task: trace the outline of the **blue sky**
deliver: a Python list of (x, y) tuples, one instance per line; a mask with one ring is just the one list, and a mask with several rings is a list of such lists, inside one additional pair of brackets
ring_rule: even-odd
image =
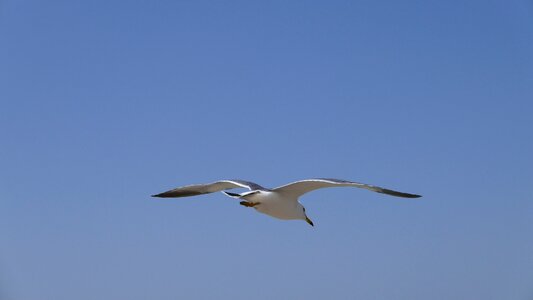
[[(531, 128), (533, 109), (533, 3), (526, 1), (136, 1), (23, 1), (0, 2), (0, 298), (10, 300), (133, 299), (533, 299), (533, 136)], [(401, 199), (356, 189), (323, 189), (301, 199), (316, 227), (301, 221), (282, 222), (259, 214), (220, 194), (184, 199), (155, 199), (148, 196), (180, 185), (230, 178), (243, 178), (271, 187), (308, 177), (334, 177), (364, 182), (425, 196), (419, 200)]]

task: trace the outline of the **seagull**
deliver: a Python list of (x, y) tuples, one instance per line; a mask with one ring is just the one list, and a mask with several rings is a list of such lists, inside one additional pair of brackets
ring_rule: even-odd
[[(299, 197), (307, 193), (321, 188), (334, 187), (354, 187), (361, 188), (376, 192), (398, 197), (409, 198), (417, 198), (421, 197), (420, 195), (405, 193), (366, 184), (339, 179), (321, 178), (307, 179), (294, 182), (272, 189), (265, 188), (253, 182), (242, 180), (222, 180), (211, 183), (189, 185), (180, 187), (161, 193), (152, 196), (152, 197), (169, 198), (173, 198), (193, 196), (217, 192), (221, 192), (230, 197), (240, 199), (240, 205), (246, 207), (253, 208), (257, 211), (275, 218), (285, 220), (304, 220), (313, 227), (314, 223), (308, 218), (305, 208), (299, 201)], [(234, 188), (247, 188), (249, 191), (242, 193), (231, 193), (224, 190), (233, 189)]]

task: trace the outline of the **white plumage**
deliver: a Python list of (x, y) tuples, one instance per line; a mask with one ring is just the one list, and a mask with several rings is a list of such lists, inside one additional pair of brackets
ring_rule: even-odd
[[(241, 180), (223, 180), (211, 183), (191, 185), (176, 188), (153, 196), (154, 197), (171, 198), (193, 196), (221, 191), (230, 197), (242, 200), (240, 204), (247, 207), (252, 207), (260, 212), (276, 218), (286, 220), (299, 219), (307, 221), (311, 226), (314, 223), (307, 217), (304, 206), (298, 201), (299, 197), (306, 193), (317, 189), (329, 187), (356, 187), (394, 196), (408, 198), (416, 198), (421, 197), (420, 195), (405, 193), (366, 184), (338, 179), (320, 178), (297, 181), (272, 189), (268, 189), (252, 182)], [(224, 191), (232, 188), (248, 188), (250, 191), (241, 194), (226, 192)]]

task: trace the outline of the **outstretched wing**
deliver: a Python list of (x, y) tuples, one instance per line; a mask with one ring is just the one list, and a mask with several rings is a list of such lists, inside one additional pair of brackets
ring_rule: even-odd
[(314, 179), (308, 179), (295, 182), (273, 189), (273, 191), (293, 197), (298, 197), (306, 193), (317, 189), (331, 187), (355, 187), (362, 188), (376, 192), (390, 195), (399, 197), (410, 198), (416, 198), (421, 197), (420, 195), (405, 193), (387, 189), (376, 186), (355, 182), (348, 181), (344, 180), (323, 178), (318, 178)]
[(199, 184), (191, 185), (180, 187), (158, 194), (151, 196), (154, 197), (168, 198), (183, 197), (192, 196), (204, 194), (212, 193), (224, 190), (236, 188), (246, 188), (250, 190), (267, 190), (259, 185), (252, 182), (241, 180), (222, 180), (216, 182), (205, 184)]

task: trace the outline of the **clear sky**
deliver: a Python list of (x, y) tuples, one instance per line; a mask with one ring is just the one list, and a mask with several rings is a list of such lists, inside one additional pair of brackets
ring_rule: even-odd
[[(496, 299), (533, 299), (533, 3), (524, 0), (476, 1), (74, 1), (0, 1), (0, 298), (9, 300), (226, 299)], [(369, 183), (425, 196), (419, 200), (397, 198), (357, 189), (325, 189), (308, 194), (301, 199), (316, 227), (301, 221), (279, 221), (257, 213), (218, 193), (194, 198), (156, 199), (148, 196), (181, 185), (233, 178), (252, 180), (269, 188), (309, 177), (333, 177)]]

